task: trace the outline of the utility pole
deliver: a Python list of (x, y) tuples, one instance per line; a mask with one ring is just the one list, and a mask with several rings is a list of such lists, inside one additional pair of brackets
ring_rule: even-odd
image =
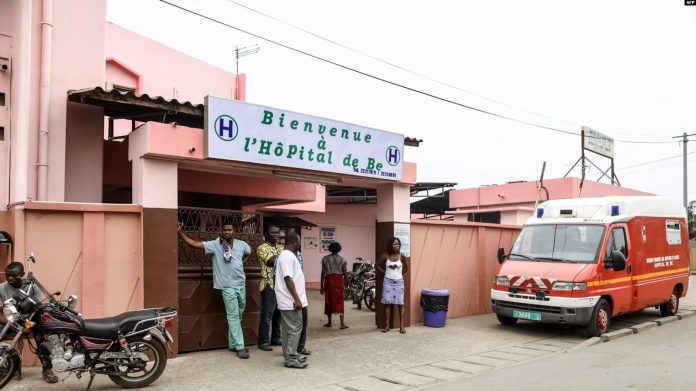
[(261, 50), (258, 44), (242, 48), (235, 47), (236, 70), (235, 79), (235, 100), (239, 100), (239, 92), (238, 94), (239, 86), (239, 58), (258, 53)]
[(688, 134), (685, 132), (680, 136), (675, 136), (672, 138), (682, 138), (683, 148), (683, 199), (684, 207), (688, 209), (688, 191), (687, 168), (687, 149), (688, 137), (696, 136), (696, 134)]

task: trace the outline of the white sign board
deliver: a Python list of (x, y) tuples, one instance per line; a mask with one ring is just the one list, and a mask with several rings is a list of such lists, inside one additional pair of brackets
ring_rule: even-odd
[(205, 99), (205, 157), (209, 158), (248, 162), (342, 174), (397, 181), (402, 180), (404, 139), (402, 135), (312, 116), (231, 100), (208, 96)]
[(583, 148), (609, 158), (614, 158), (614, 139), (588, 127), (582, 127), (584, 134), (584, 143)]
[(400, 252), (407, 257), (410, 257), (410, 224), (400, 223), (394, 223), (394, 236), (400, 240), (401, 244)]

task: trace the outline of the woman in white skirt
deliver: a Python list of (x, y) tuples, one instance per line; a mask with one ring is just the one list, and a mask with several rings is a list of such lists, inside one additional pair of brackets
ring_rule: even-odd
[(395, 304), (398, 308), (400, 333), (405, 335), (406, 331), (403, 325), (404, 293), (404, 281), (403, 277), (408, 271), (408, 264), (405, 256), (400, 252), (401, 244), (400, 239), (393, 237), (388, 240), (386, 248), (386, 253), (381, 256), (376, 266), (379, 271), (384, 274), (384, 281), (382, 291), (381, 303), (385, 305), (386, 315), (386, 324), (382, 332), (389, 332), (394, 311), (392, 310)]

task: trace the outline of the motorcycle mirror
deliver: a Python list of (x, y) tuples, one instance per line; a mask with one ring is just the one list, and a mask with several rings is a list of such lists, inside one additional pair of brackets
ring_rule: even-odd
[(57, 291), (55, 292), (54, 292), (50, 295), (55, 296), (59, 296), (61, 295), (61, 291)]
[(69, 296), (68, 301), (68, 308), (72, 310), (74, 310), (76, 307), (78, 298), (77, 295), (72, 294), (72, 295)]
[(36, 263), (34, 254), (35, 253), (31, 252), (30, 253), (27, 258), (27, 259), (33, 263)]

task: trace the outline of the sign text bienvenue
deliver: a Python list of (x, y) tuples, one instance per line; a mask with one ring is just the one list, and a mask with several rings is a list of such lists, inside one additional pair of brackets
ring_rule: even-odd
[(402, 180), (404, 138), (402, 135), (287, 111), (280, 110), (237, 101), (208, 96), (205, 101), (206, 158), (210, 158), (249, 162), (391, 180)]

